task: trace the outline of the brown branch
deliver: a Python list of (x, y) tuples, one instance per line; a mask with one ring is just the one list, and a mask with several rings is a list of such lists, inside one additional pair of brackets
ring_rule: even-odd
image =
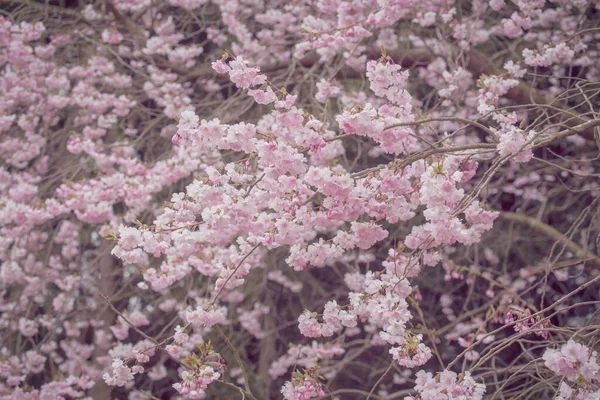
[(107, 303), (112, 310), (117, 314), (132, 328), (139, 334), (145, 338), (146, 339), (152, 342), (158, 346), (160, 346), (160, 344), (157, 340), (143, 332), (137, 327), (114, 306), (107, 296), (102, 293), (103, 292), (98, 291), (98, 293)]
[(599, 257), (589, 250), (587, 250), (571, 240), (559, 231), (554, 228), (535, 218), (526, 215), (509, 212), (502, 212), (500, 215), (503, 219), (519, 223), (525, 225), (564, 245), (566, 249), (575, 255), (575, 256), (588, 262), (596, 268), (600, 268), (600, 257)]
[(494, 132), (489, 128), (482, 124), (476, 121), (465, 118), (459, 117), (435, 117), (415, 121), (411, 122), (405, 122), (393, 124), (385, 127), (385, 129), (390, 129), (395, 127), (408, 126), (423, 124), (431, 122), (444, 121), (462, 122), (476, 127), (485, 132), (497, 141), (498, 139)]
[(114, 17), (116, 22), (124, 27), (132, 36), (138, 43), (137, 43), (140, 48), (144, 47), (146, 42), (146, 38), (142, 29), (128, 18), (119, 12), (120, 11), (116, 8), (111, 0), (106, 0), (105, 4), (107, 9)]
[(237, 265), (233, 271), (225, 281), (223, 285), (217, 293), (206, 309), (207, 309), (215, 304), (218, 298), (228, 283), (235, 274), (246, 260), (260, 245), (261, 244), (258, 244), (252, 248), (241, 260)]
[(423, 159), (435, 154), (457, 152), (471, 150), (494, 150), (498, 147), (494, 144), (482, 143), (450, 147), (441, 147), (423, 151), (409, 155), (405, 158), (393, 161), (387, 164), (383, 164), (357, 172), (351, 175), (352, 179), (357, 179), (366, 176), (370, 173), (380, 170), (387, 166), (394, 166), (397, 168), (403, 168), (411, 164), (416, 161)]
[(256, 400), (256, 399), (251, 390), (249, 385), (249, 381), (246, 369), (236, 348), (227, 337), (219, 325), (217, 324), (215, 328), (220, 337), (224, 340), (229, 348), (233, 353), (240, 368), (242, 372), (244, 382), (245, 392), (251, 399)]
[(60, 7), (47, 4), (42, 4), (29, 0), (1, 0), (0, 5), (3, 5), (7, 3), (11, 5), (23, 6), (27, 6), (38, 11), (52, 13), (64, 16), (68, 16), (80, 19), (83, 18), (79, 11), (76, 11), (65, 8)]

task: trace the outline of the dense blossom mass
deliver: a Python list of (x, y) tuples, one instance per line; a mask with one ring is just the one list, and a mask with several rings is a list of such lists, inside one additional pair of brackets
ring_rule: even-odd
[(61, 399), (332, 399), (477, 400), (488, 398), (600, 399), (599, 333), (600, 227), (600, 0), (475, 0), (470, 2), (427, 0), (127, 0), (70, 1), (0, 0), (0, 399), (32, 400)]

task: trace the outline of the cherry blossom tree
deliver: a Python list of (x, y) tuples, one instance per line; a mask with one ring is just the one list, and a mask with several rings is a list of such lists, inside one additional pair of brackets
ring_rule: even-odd
[(330, 399), (468, 400), (514, 398), (600, 399), (599, 333), (600, 227), (600, 0), (500, 0), (484, 1), (392, 0), (64, 0), (58, 1), (0, 0), (0, 389), (0, 399)]

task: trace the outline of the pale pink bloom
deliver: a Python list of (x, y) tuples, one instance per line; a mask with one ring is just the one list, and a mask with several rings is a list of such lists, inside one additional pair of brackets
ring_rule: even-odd
[(119, 240), (118, 242), (120, 247), (124, 250), (128, 251), (132, 250), (141, 244), (142, 238), (142, 234), (137, 228), (131, 227), (119, 226)]
[(27, 319), (23, 317), (21, 317), (20, 319), (19, 317), (18, 327), (21, 334), (26, 337), (31, 337), (37, 334), (38, 332), (38, 324), (36, 321)]
[(264, 104), (262, 105), (270, 104), (276, 101), (277, 97), (271, 88), (272, 87), (267, 87), (267, 89), (265, 90), (258, 89), (254, 90), (248, 90), (248, 94), (253, 97), (258, 104)]
[(316, 85), (318, 90), (315, 96), (316, 100), (322, 103), (326, 102), (328, 98), (332, 97), (336, 97), (340, 95), (341, 91), (340, 87), (335, 84), (329, 83), (331, 82), (322, 78)]
[(198, 305), (196, 309), (188, 309), (185, 313), (185, 317), (187, 322), (195, 326), (200, 326), (211, 327), (217, 324), (222, 324), (226, 322), (226, 307), (212, 307), (208, 310), (205, 310), (202, 306)]
[(139, 311), (135, 311), (130, 314), (127, 317), (131, 324), (135, 327), (145, 326), (150, 324), (150, 322), (146, 316), (142, 313)]
[(103, 378), (106, 383), (111, 386), (117, 386), (122, 387), (131, 382), (134, 378), (133, 374), (130, 368), (125, 365), (122, 359), (114, 359), (111, 368), (111, 374), (107, 373), (103, 374)]
[(504, 64), (504, 69), (506, 69), (511, 76), (518, 79), (523, 77), (526, 74), (527, 70), (523, 68), (522, 68), (511, 60), (510, 60)]
[(115, 45), (120, 43), (123, 39), (123, 37), (121, 33), (114, 29), (105, 29), (104, 31), (103, 29), (101, 36), (104, 42), (108, 44), (112, 44)]
[(377, 225), (369, 223), (361, 223), (353, 222), (351, 225), (351, 229), (355, 236), (357, 241), (356, 246), (362, 249), (368, 249), (374, 245), (377, 242), (386, 238), (389, 233), (384, 229)]
[(211, 64), (213, 69), (218, 73), (221, 74), (227, 73), (232, 69), (221, 59), (219, 59)]
[(301, 334), (307, 337), (321, 337), (321, 326), (319, 322), (313, 317), (309, 311), (304, 311), (298, 319), (299, 327)]

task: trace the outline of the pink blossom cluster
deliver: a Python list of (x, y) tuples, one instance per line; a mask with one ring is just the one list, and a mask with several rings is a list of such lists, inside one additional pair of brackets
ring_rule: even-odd
[(183, 395), (191, 399), (204, 399), (206, 394), (205, 391), (209, 384), (220, 378), (221, 374), (209, 366), (205, 366), (192, 373), (184, 370), (181, 374), (182, 381), (173, 385), (179, 394)]
[(186, 322), (194, 326), (202, 326), (211, 327), (219, 323), (223, 323), (226, 321), (226, 317), (225, 313), (226, 311), (225, 307), (203, 307), (199, 305), (194, 309), (190, 309), (186, 311)]
[(370, 87), (377, 96), (386, 98), (391, 103), (398, 106), (402, 106), (406, 103), (411, 101), (411, 96), (404, 90), (407, 84), (408, 78), (408, 71), (401, 71), (401, 66), (388, 61), (382, 62), (370, 61), (367, 63), (366, 74), (370, 83)]
[(405, 400), (414, 400), (418, 399), (427, 400), (446, 400), (454, 399), (477, 400), (482, 400), (486, 390), (486, 385), (476, 382), (469, 371), (459, 374), (446, 370), (439, 373), (434, 377), (430, 372), (421, 371), (416, 372), (415, 389), (418, 393), (417, 397), (413, 396), (405, 397)]
[[(103, 377), (105, 381), (108, 385), (121, 387), (129, 384), (130, 385), (133, 383), (134, 375), (137, 371), (133, 369), (136, 367), (130, 368), (125, 364), (123, 360), (119, 359), (114, 359), (111, 365), (112, 374), (105, 373)], [(139, 372), (143, 372), (143, 368), (139, 371)]]
[[(347, 357), (352, 360), (357, 342), (367, 352), (378, 345), (395, 365), (411, 370), (431, 360), (434, 349), (415, 315), (430, 317), (437, 275), (423, 267), (443, 264), (438, 281), (456, 279), (457, 291), (469, 290), (464, 306), (455, 292), (441, 298), (441, 316), (457, 323), (440, 340), (442, 362), (452, 354), (454, 340), (462, 348), (502, 338), (486, 336), (484, 311), (465, 320), (459, 312), (482, 300), (494, 307), (493, 322), (515, 324), (515, 331), (549, 337), (548, 325), (514, 304), (498, 309), (498, 297), (507, 304), (537, 279), (534, 269), (500, 257), (470, 246), (482, 242), (502, 210), (537, 210), (539, 218), (562, 219), (552, 205), (558, 182), (570, 191), (565, 222), (598, 191), (594, 162), (597, 105), (591, 88), (600, 80), (595, 15), (600, 7), (597, 0), (454, 2), (401, 0), (285, 2), (266, 0), (116, 0), (90, 3), (80, 10), (33, 2), (9, 4), (0, 17), (0, 328), (2, 343), (0, 366), (0, 399), (114, 398), (145, 399), (153, 388), (164, 388), (162, 395), (202, 398), (221, 388), (239, 393), (226, 379), (224, 361), (208, 341), (224, 329), (243, 360), (238, 377), (247, 366), (260, 384), (239, 379), (239, 390), (249, 399), (251, 390), (269, 392), (292, 367), (302, 366), (280, 390), (285, 399), (306, 399), (326, 395), (322, 379), (312, 362), (322, 362), (325, 377), (339, 383)], [(579, 399), (598, 397), (596, 353), (570, 340), (561, 350), (548, 350), (543, 357), (548, 368), (565, 378), (558, 396)], [(441, 372), (436, 376), (420, 371), (417, 377), (418, 398), (482, 398), (485, 388), (468, 373)], [(565, 258), (587, 258), (594, 238), (591, 228), (571, 237)], [(559, 290), (550, 284), (539, 290), (553, 297), (572, 282), (568, 273), (556, 268), (542, 281), (560, 280)], [(532, 156), (548, 137), (554, 145), (545, 165)], [(286, 348), (298, 336), (295, 319), (303, 336), (322, 340)], [(482, 273), (485, 267), (507, 270), (513, 263), (518, 273)], [(475, 349), (464, 354), (467, 361), (486, 360)], [(580, 268), (582, 281), (589, 269)]]
[(525, 17), (516, 12), (512, 14), (510, 18), (504, 19), (503, 18), (502, 23), (504, 34), (510, 38), (514, 38), (522, 36), (523, 32), (531, 28), (532, 26), (532, 21), (530, 17)]
[(597, 352), (582, 344), (571, 339), (559, 349), (546, 349), (543, 355), (544, 365), (555, 373), (565, 378), (569, 383), (563, 381), (559, 387), (557, 399), (566, 400), (576, 399), (574, 400), (592, 399), (600, 396), (600, 366), (598, 362)]
[(527, 332), (531, 332), (545, 339), (548, 338), (549, 333), (547, 329), (550, 324), (550, 320), (539, 321), (540, 318), (530, 317), (531, 313), (529, 310), (523, 310), (519, 307), (512, 305), (506, 314), (505, 319), (505, 323), (508, 324), (517, 321), (514, 325), (514, 330), (520, 333)]
[(321, 384), (313, 380), (305, 379), (301, 385), (295, 386), (290, 382), (286, 382), (281, 391), (284, 399), (289, 400), (307, 400), (312, 398), (324, 396), (325, 392), (321, 388)]
[(339, 86), (324, 79), (323, 79), (316, 84), (318, 90), (315, 95), (315, 99), (321, 103), (325, 103), (328, 98), (334, 98), (340, 96), (341, 90)]
[(8, 400), (54, 399), (66, 398), (70, 397), (75, 398), (80, 398), (84, 396), (86, 392), (94, 386), (95, 382), (87, 377), (76, 378), (75, 376), (70, 376), (65, 379), (61, 379), (46, 383), (41, 386), (39, 390), (37, 389), (25, 391), (20, 387), (15, 387), (14, 390), (7, 395), (0, 398)]
[(216, 72), (221, 74), (228, 73), (231, 80), (238, 88), (246, 89), (252, 86), (257, 86), (266, 82), (266, 76), (260, 73), (259, 69), (254, 67), (248, 67), (249, 61), (244, 59), (241, 57), (237, 57), (227, 64), (223, 59), (213, 62), (212, 67)]
[(322, 344), (313, 340), (310, 345), (297, 345), (291, 346), (287, 352), (272, 363), (269, 368), (269, 374), (272, 379), (285, 375), (290, 367), (297, 366), (303, 367), (307, 369), (313, 367), (315, 362), (319, 362), (319, 364), (323, 365), (324, 360), (329, 360), (342, 355), (346, 352), (338, 343), (331, 343)]
[(407, 327), (407, 323), (412, 317), (405, 299), (411, 292), (411, 288), (406, 278), (400, 278), (402, 271), (410, 269), (408, 260), (399, 257), (394, 260), (389, 260), (383, 273), (379, 272), (375, 274), (370, 271), (363, 276), (349, 276), (349, 285), (354, 291), (350, 292), (348, 296), (350, 303), (348, 307), (340, 307), (335, 300), (326, 303), (322, 318), (322, 323), (318, 321), (317, 314), (306, 311), (299, 317), (299, 329), (304, 336), (311, 337), (331, 336), (345, 328), (355, 328), (359, 321), (368, 323), (372, 327), (380, 330), (379, 335), (372, 340), (381, 340), (391, 345), (390, 353), (399, 364), (409, 368), (422, 365), (430, 359), (433, 353), (422, 343), (423, 335), (413, 335)]
[(477, 111), (481, 114), (486, 114), (494, 110), (499, 107), (499, 99), (511, 89), (518, 85), (519, 81), (515, 79), (508, 79), (498, 76), (483, 76), (479, 82), (480, 89), (479, 91)]
[[(398, 118), (399, 107), (392, 107), (384, 108), (378, 113), (371, 103), (367, 103), (365, 107), (355, 107), (354, 109), (345, 111), (336, 117), (338, 123), (341, 129), (347, 134), (352, 134), (370, 137), (381, 144), (382, 148), (385, 152), (398, 154), (407, 153), (418, 148), (418, 147), (411, 135), (413, 130), (409, 128), (391, 126), (391, 124), (404, 121), (411, 118), (411, 116)], [(380, 113), (385, 111), (385, 115)]]
[[(90, 32), (73, 31), (71, 35), (52, 34), (41, 41), (46, 29), (42, 23), (12, 25), (2, 18), (1, 62), (5, 67), (2, 77), (2, 106), (9, 116), (2, 119), (2, 128), (6, 133), (0, 145), (7, 168), (2, 170), (2, 248), (6, 251), (0, 273), (3, 277), (2, 289), (19, 294), (3, 311), (3, 325), (34, 342), (40, 337), (55, 338), (41, 343), (41, 353), (26, 352), (23, 361), (29, 370), (38, 374), (51, 361), (67, 379), (39, 387), (30, 394), (41, 398), (80, 397), (102, 377), (102, 369), (110, 369), (111, 357), (91, 356), (108, 350), (113, 339), (125, 340), (129, 335), (129, 322), (135, 327), (148, 326), (148, 318), (138, 311), (128, 314), (128, 322), (119, 316), (113, 326), (100, 319), (87, 319), (74, 311), (80, 304), (79, 296), (97, 296), (98, 286), (91, 263), (98, 260), (94, 252), (111, 251), (104, 246), (99, 249), (101, 237), (113, 228), (122, 220), (131, 221), (151, 204), (153, 194), (189, 174), (198, 164), (189, 151), (181, 151), (151, 166), (141, 163), (129, 139), (140, 133), (127, 118), (138, 103), (137, 94), (127, 93), (133, 83), (132, 76), (120, 69), (118, 61), (101, 49), (82, 64), (77, 61), (60, 63), (66, 47)], [(83, 171), (95, 169), (98, 177), (76, 182), (55, 182), (56, 193), (43, 188), (48, 182), (41, 177), (57, 166), (42, 151), (44, 146), (57, 144), (53, 130), (64, 137), (66, 160), (69, 165), (69, 152), (82, 161)], [(133, 228), (123, 228), (122, 255), (130, 261), (143, 263), (145, 255), (137, 247), (141, 234)], [(143, 369), (116, 363), (106, 379), (116, 386), (130, 385), (129, 373), (140, 373)], [(122, 34), (113, 27), (103, 30), (101, 41), (116, 47), (123, 57), (132, 57), (121, 44)], [(35, 317), (25, 310), (35, 310), (48, 296), (50, 308)], [(123, 201), (128, 215), (118, 215), (112, 207)], [(27, 375), (14, 386), (14, 399), (24, 392), (19, 387)], [(56, 220), (56, 231), (50, 235), (44, 225)], [(87, 315), (100, 304), (90, 299)], [(57, 250), (41, 256), (43, 246)], [(102, 17), (91, 12), (84, 12), (92, 20)], [(185, 90), (183, 86), (174, 85), (170, 91)], [(123, 135), (112, 135), (119, 125)], [(21, 317), (9, 323), (13, 312)], [(150, 96), (160, 96), (161, 92), (148, 91)], [(81, 241), (92, 245), (92, 250), (82, 246)], [(64, 131), (58, 129), (58, 123), (67, 125)], [(27, 251), (7, 251), (11, 248), (21, 248)], [(68, 109), (69, 121), (63, 120)], [(171, 73), (166, 80), (175, 81)], [(168, 109), (173, 103), (162, 105)]]
[(500, 128), (495, 130), (499, 140), (498, 149), (500, 156), (505, 157), (510, 156), (510, 159), (515, 162), (529, 162), (533, 156), (532, 139), (538, 134), (533, 130), (527, 132), (515, 125), (518, 122), (515, 114), (504, 115), (496, 113), (492, 117), (499, 123)]
[(572, 61), (575, 54), (575, 51), (569, 47), (566, 43), (560, 43), (553, 46), (545, 45), (542, 50), (536, 51), (538, 50), (524, 49), (523, 52), (524, 62), (530, 66), (546, 67), (556, 63), (568, 63)]
[(284, 400), (308, 400), (312, 398), (324, 396), (325, 394), (322, 388), (322, 383), (319, 381), (318, 370), (316, 366), (301, 373), (300, 371), (294, 371), (291, 382), (289, 381), (285, 383), (281, 390)]
[[(209, 385), (220, 378), (225, 373), (224, 362), (219, 353), (214, 351), (210, 341), (209, 342), (200, 344), (197, 349), (200, 352), (190, 352), (185, 359), (185, 368), (179, 368), (180, 382), (173, 384), (173, 388), (180, 394), (192, 399), (200, 399), (205, 398), (205, 391)], [(182, 328), (178, 326), (174, 341), (179, 344), (184, 344), (188, 341), (189, 337), (184, 333)]]

